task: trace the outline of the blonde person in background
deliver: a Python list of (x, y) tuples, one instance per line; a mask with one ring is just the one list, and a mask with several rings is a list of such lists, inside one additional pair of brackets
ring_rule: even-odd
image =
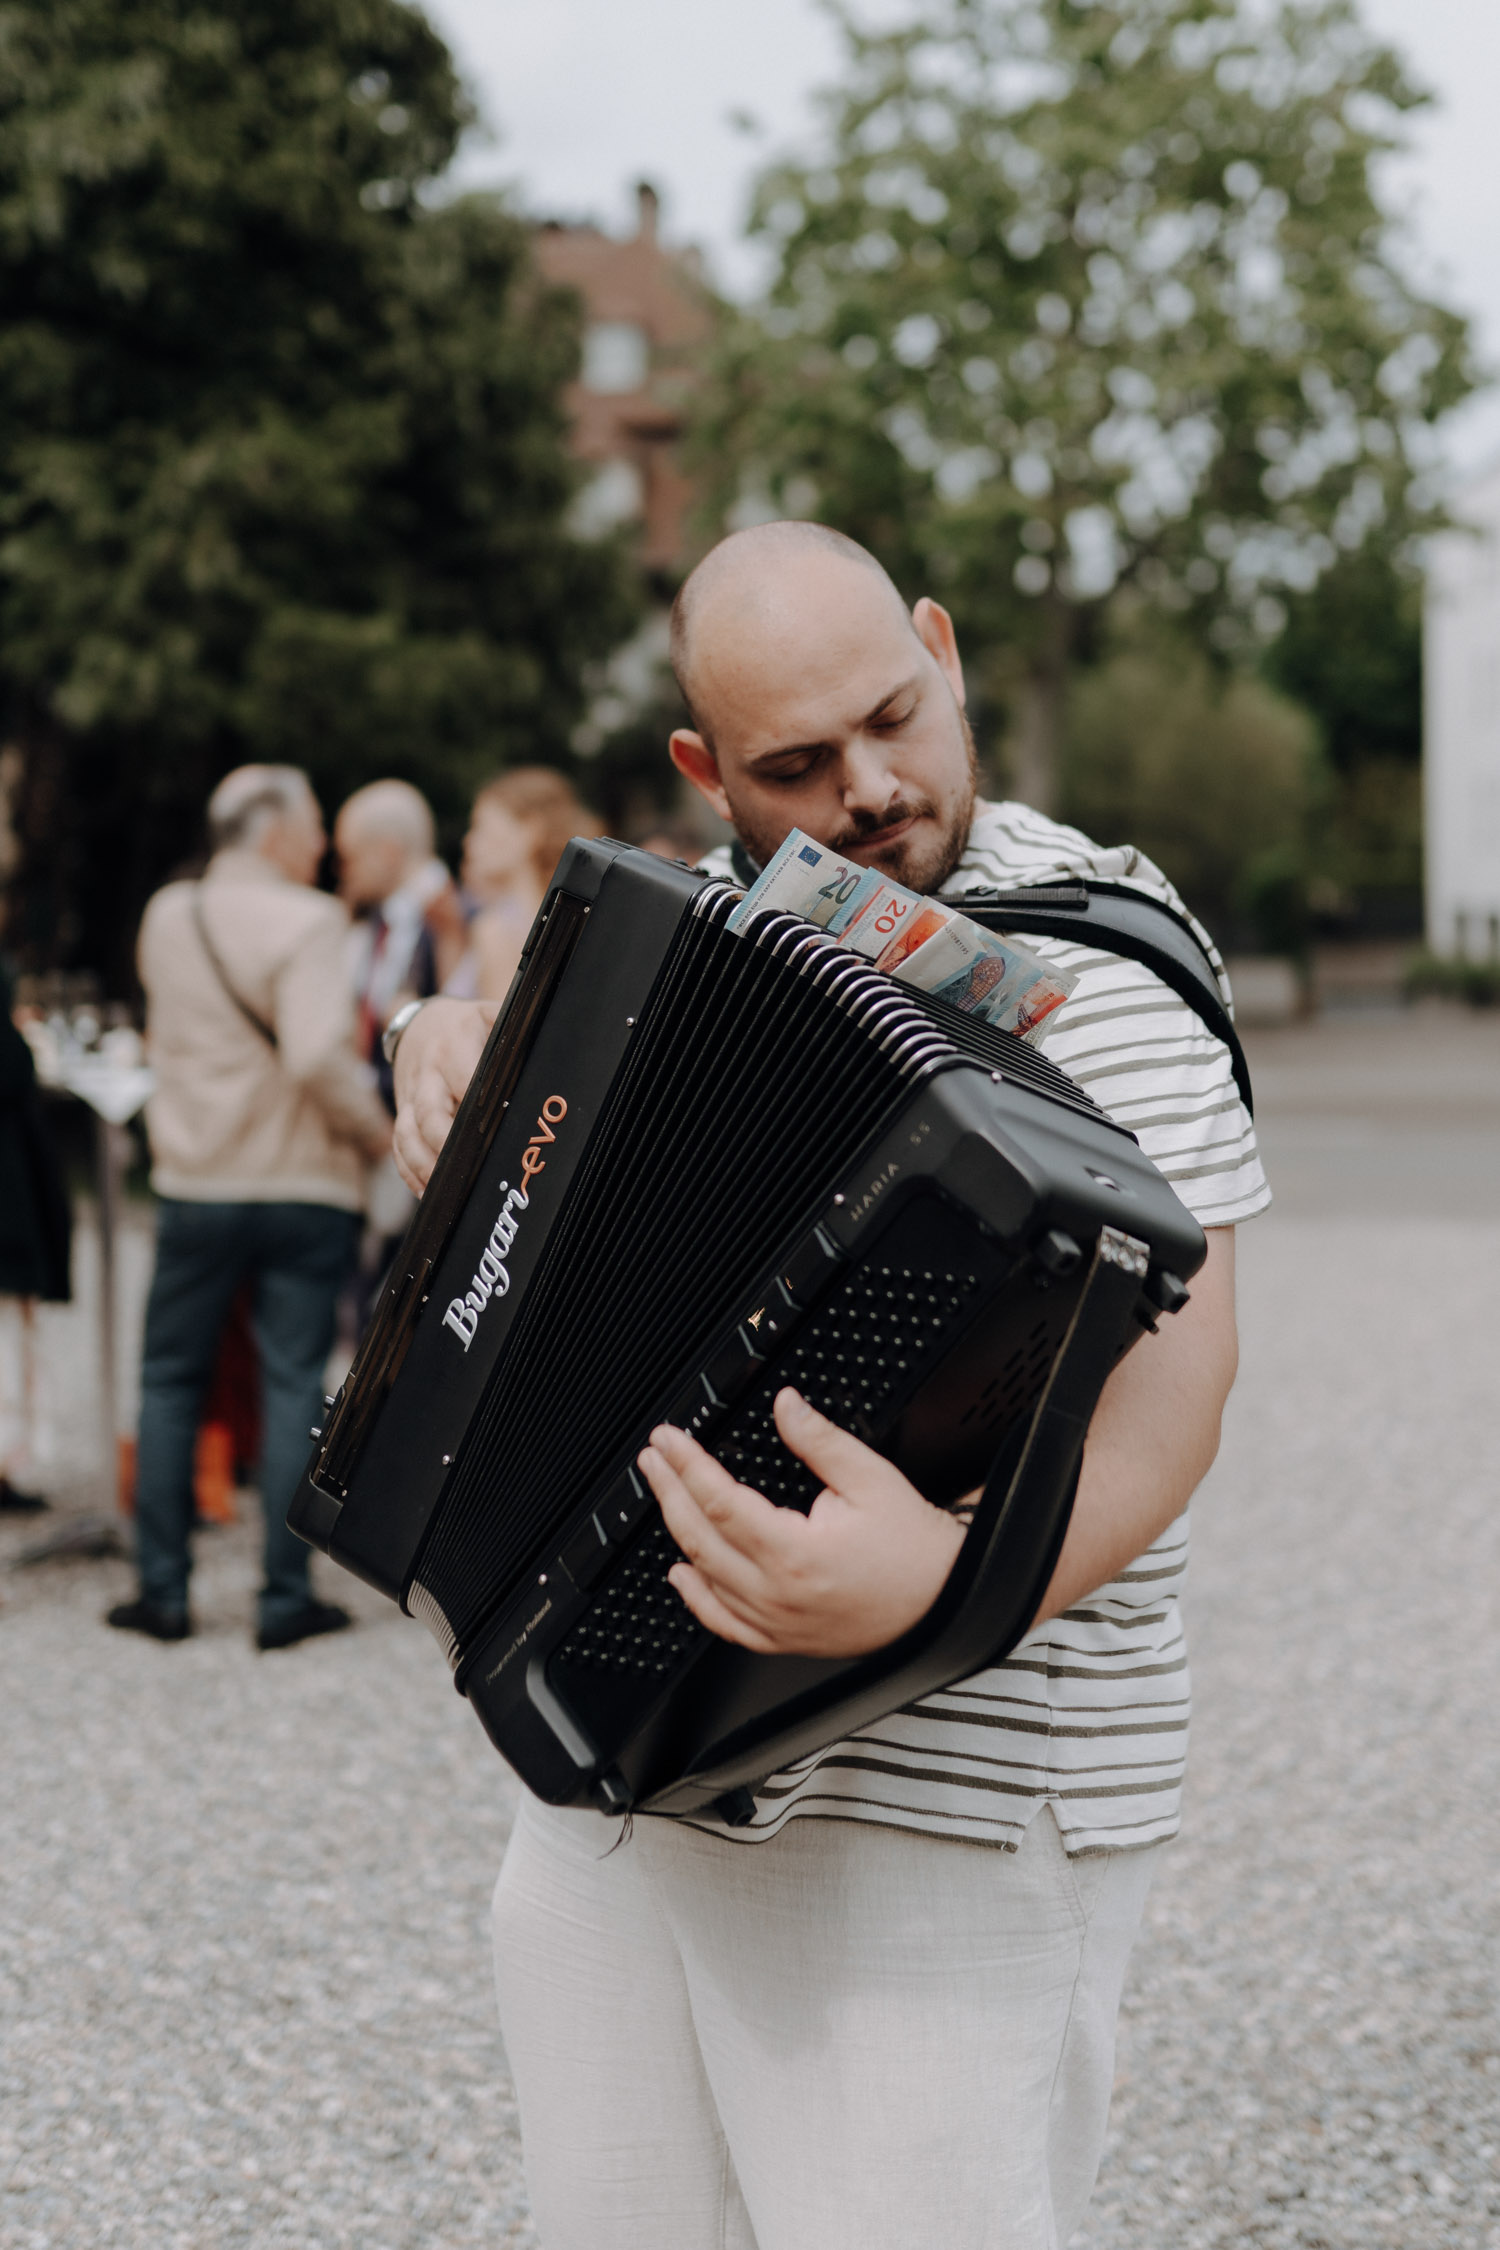
[(602, 834), (601, 825), (561, 772), (538, 765), (516, 768), (485, 786), (477, 795), (463, 849), (461, 880), (476, 909), (470, 928), (470, 950), (442, 988), (449, 996), (501, 1000), (510, 985), (527, 935), (562, 852), (571, 836)]

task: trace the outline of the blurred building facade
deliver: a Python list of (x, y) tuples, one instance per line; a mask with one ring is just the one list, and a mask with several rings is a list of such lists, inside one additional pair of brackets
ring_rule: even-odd
[(600, 534), (625, 523), (639, 526), (639, 558), (648, 575), (667, 584), (681, 577), (693, 558), (690, 520), (693, 492), (679, 459), (686, 405), (714, 326), (713, 304), (695, 250), (666, 248), (658, 237), (658, 194), (645, 182), (637, 188), (638, 225), (634, 237), (622, 241), (591, 225), (544, 224), (536, 236), (537, 263), (548, 281), (578, 291), (585, 313), (583, 364), (567, 398), (575, 451), (594, 471), (575, 502), (574, 521), (580, 532)]
[(1453, 512), (1463, 527), (1434, 542), (1429, 565), (1424, 625), (1424, 767), (1427, 936), (1435, 953), (1477, 961), (1500, 960), (1500, 471), (1500, 464), (1464, 494)]

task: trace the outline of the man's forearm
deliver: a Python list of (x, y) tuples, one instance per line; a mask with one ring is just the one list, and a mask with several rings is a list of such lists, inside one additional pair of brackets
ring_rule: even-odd
[(1090, 1427), (1073, 1515), (1056, 1568), (1034, 1623), (1053, 1619), (1108, 1583), (1147, 1549), (1182, 1512), (1217, 1454), (1224, 1405), (1238, 1366), (1234, 1308), (1234, 1231), (1221, 1227), (1208, 1232), (1209, 1255), (1183, 1312), (1162, 1321), (1157, 1335), (1145, 1337), (1109, 1378)]
[[(806, 1517), (736, 1483), (727, 1470), (683, 1431), (659, 1428), (639, 1461), (683, 1556), (670, 1580), (708, 1630), (756, 1651), (826, 1656), (864, 1653), (887, 1644), (927, 1612), (948, 1575), (963, 1534), (952, 1516), (931, 1506), (893, 1465), (785, 1390), (775, 1400), (776, 1425), (784, 1443), (812, 1468), (825, 1485)], [(1037, 1623), (1059, 1613), (1120, 1574), (1180, 1512), (1216, 1450), (1221, 1413), (1235, 1370), (1232, 1231), (1216, 1230), (1189, 1306), (1136, 1348), (1110, 1378), (1091, 1429), (1073, 1522)]]

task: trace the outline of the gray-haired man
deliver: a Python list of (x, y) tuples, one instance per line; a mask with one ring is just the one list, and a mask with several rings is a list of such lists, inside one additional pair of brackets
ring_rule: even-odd
[(148, 903), (137, 951), (157, 1086), (147, 1114), (159, 1208), (156, 1265), (147, 1309), (137, 1479), (139, 1596), (109, 1611), (109, 1624), (166, 1641), (187, 1637), (195, 1430), (225, 1319), (239, 1286), (250, 1282), (262, 1375), (264, 1569), (256, 1638), (261, 1649), (281, 1648), (348, 1623), (346, 1612), (311, 1596), (307, 1548), (286, 1528), (286, 1511), (318, 1412), (338, 1293), (356, 1255), (366, 1167), (389, 1147), (389, 1120), (353, 1050), (345, 909), (313, 887), (326, 842), (321, 812), (305, 776), (291, 767), (246, 766), (221, 781), (207, 808), (213, 856), (202, 882), (171, 882)]

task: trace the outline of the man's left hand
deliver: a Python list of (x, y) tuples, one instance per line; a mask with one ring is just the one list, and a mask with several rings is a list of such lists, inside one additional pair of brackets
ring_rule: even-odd
[(688, 1434), (668, 1425), (657, 1429), (639, 1461), (675, 1542), (688, 1559), (673, 1566), (669, 1579), (699, 1620), (715, 1635), (757, 1652), (839, 1657), (861, 1654), (889, 1644), (918, 1621), (936, 1600), (964, 1540), (965, 1524), (928, 1502), (892, 1464), (812, 1408), (788, 1387), (773, 1402), (777, 1429), (785, 1445), (823, 1480), (823, 1487), (806, 1517), (739, 1483)]
[[(674, 1539), (688, 1559), (671, 1570), (670, 1579), (699, 1620), (715, 1634), (758, 1652), (848, 1656), (886, 1646), (925, 1615), (945, 1581), (966, 1533), (959, 1519), (929, 1504), (891, 1464), (784, 1388), (774, 1403), (782, 1441), (825, 1482), (807, 1518), (739, 1484), (682, 1430), (659, 1428), (640, 1460)], [(1113, 1368), (1091, 1422), (1077, 1494), (1065, 1541), (1032, 1626), (1047, 1622), (1114, 1579), (1178, 1517), (1213, 1460), (1237, 1361), (1233, 1228), (1213, 1228), (1189, 1304)]]

